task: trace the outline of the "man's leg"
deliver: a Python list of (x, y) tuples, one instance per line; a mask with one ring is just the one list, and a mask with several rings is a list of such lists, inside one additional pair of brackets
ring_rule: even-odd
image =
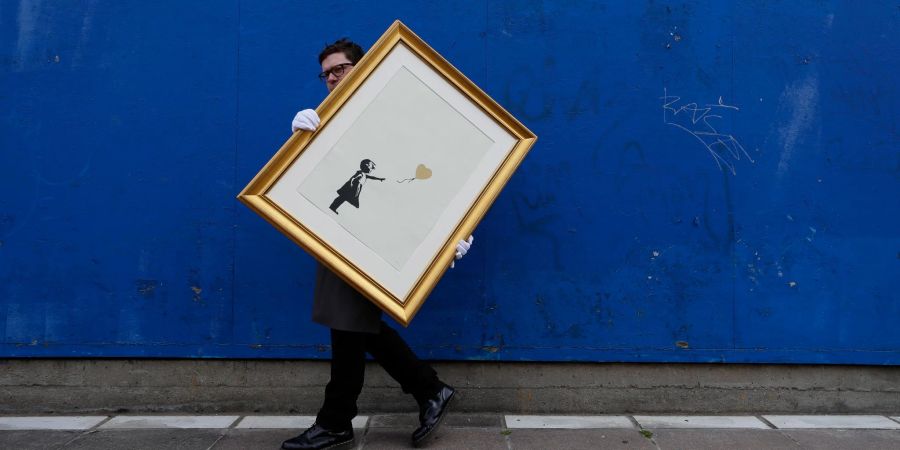
[(377, 335), (372, 335), (365, 342), (365, 348), (386, 371), (393, 378), (399, 382), (404, 393), (412, 394), (420, 405), (435, 395), (445, 384), (439, 380), (436, 373), (432, 367), (417, 357), (395, 330), (382, 321), (380, 330)]
[(367, 334), (342, 331), (331, 329), (332, 354), (331, 367), (331, 378), (325, 389), (325, 398), (314, 425), (298, 436), (283, 442), (282, 449), (295, 450), (337, 449), (352, 445), (354, 438), (351, 419), (357, 415), (356, 401), (363, 385), (365, 365), (365, 351), (364, 342)]
[(351, 421), (358, 413), (356, 402), (363, 386), (365, 367), (365, 343), (371, 334), (337, 330), (331, 329), (332, 354), (331, 367), (331, 378), (325, 389), (325, 399), (317, 417), (317, 423), (328, 429), (342, 430), (351, 428)]
[(419, 419), (420, 425), (412, 434), (412, 444), (417, 447), (424, 445), (435, 435), (448, 410), (455, 393), (454, 389), (439, 380), (435, 371), (426, 363), (418, 359), (402, 338), (386, 324), (382, 321), (379, 333), (366, 341), (365, 347), (395, 380), (399, 382), (404, 392), (412, 394), (419, 405)]

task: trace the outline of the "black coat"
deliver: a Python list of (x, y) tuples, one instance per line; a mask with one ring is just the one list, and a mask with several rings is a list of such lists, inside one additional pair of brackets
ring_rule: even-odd
[(382, 312), (377, 306), (366, 298), (329, 269), (320, 263), (317, 263), (316, 282), (314, 293), (312, 317), (313, 321), (320, 324), (337, 330), (374, 333), (379, 332)]

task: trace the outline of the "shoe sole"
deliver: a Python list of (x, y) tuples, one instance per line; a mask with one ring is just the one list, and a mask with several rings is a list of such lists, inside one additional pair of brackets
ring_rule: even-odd
[(436, 435), (438, 430), (441, 426), (444, 419), (449, 413), (451, 407), (455, 402), (457, 400), (458, 392), (454, 391), (449, 398), (443, 414), (439, 417), (437, 422), (431, 431), (430, 431), (417, 441), (413, 441), (413, 446), (417, 448), (421, 447), (425, 445), (430, 441), (432, 437)]
[(351, 440), (322, 449), (323, 450), (335, 450), (344, 448), (348, 448), (353, 446), (355, 442), (352, 438)]

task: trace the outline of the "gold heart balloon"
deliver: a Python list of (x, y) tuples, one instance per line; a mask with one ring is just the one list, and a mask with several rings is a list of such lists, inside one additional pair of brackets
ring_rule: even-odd
[(419, 164), (416, 169), (416, 174), (415, 172), (416, 179), (420, 179), (422, 180), (430, 178), (432, 175), (432, 171), (423, 164)]

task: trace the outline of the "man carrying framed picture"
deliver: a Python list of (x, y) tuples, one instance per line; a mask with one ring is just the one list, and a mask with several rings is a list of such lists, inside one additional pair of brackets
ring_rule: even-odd
[[(352, 445), (354, 439), (351, 421), (358, 413), (356, 402), (363, 386), (365, 367), (365, 356), (367, 352), (400, 384), (403, 392), (413, 395), (419, 407), (420, 426), (412, 433), (412, 445), (422, 446), (435, 434), (456, 394), (454, 389), (440, 380), (432, 367), (423, 361), (419, 360), (399, 334), (382, 320), (382, 311), (322, 264), (318, 262), (312, 316), (315, 322), (330, 328), (332, 355), (330, 380), (325, 389), (325, 399), (314, 424), (302, 434), (283, 443), (283, 449), (330, 449)], [(363, 57), (364, 52), (360, 46), (346, 39), (341, 39), (324, 48), (318, 57), (322, 71), (319, 75), (329, 92), (333, 91)], [(313, 109), (305, 109), (297, 113), (292, 123), (292, 131), (315, 131), (319, 124), (319, 117)], [(474, 240), (471, 236), (468, 240), (458, 242), (455, 256), (457, 260), (466, 254)]]

